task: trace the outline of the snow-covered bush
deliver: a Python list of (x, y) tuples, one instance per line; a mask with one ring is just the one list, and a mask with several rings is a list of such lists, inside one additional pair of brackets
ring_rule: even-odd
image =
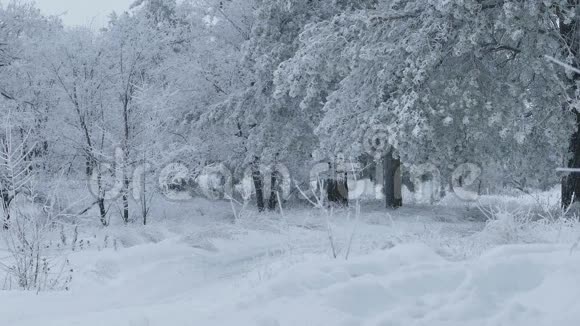
[(41, 291), (50, 290), (68, 290), (72, 277), (73, 270), (69, 265), (69, 261), (53, 248), (49, 237), (58, 233), (53, 226), (53, 220), (48, 216), (35, 216), (23, 213), (19, 211), (12, 220), (11, 227), (2, 233), (7, 250), (10, 254), (10, 259), (0, 265), (1, 269), (5, 272), (4, 289), (15, 289)]
[(516, 243), (521, 241), (526, 235), (532, 223), (532, 219), (529, 213), (520, 210), (516, 211), (511, 211), (500, 208), (491, 211), (484, 231), (494, 234), (497, 238), (498, 242), (503, 243)]
[(519, 205), (497, 204), (488, 204), (487, 206), (480, 204), (478, 208), (482, 211), (487, 218), (485, 229), (477, 236), (482, 240), (490, 241), (494, 244), (535, 243), (562, 243), (569, 244), (574, 242), (580, 235), (580, 221), (577, 215), (569, 209), (562, 209), (557, 201), (552, 201), (545, 196), (538, 195), (534, 197), (534, 201), (528, 204), (523, 203)]

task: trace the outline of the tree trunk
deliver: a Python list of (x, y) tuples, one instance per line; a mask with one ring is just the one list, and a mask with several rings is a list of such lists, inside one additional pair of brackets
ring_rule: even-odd
[(97, 202), (99, 209), (100, 216), (100, 220), (103, 226), (107, 226), (108, 224), (106, 217), (106, 211), (104, 198), (99, 198), (98, 197)]
[(339, 177), (337, 177), (337, 181), (336, 186), (338, 198), (338, 202), (342, 205), (346, 207), (348, 206), (349, 193), (348, 184), (348, 176), (346, 171), (343, 176)]
[(277, 198), (277, 175), (276, 171), (273, 171), (271, 175), (271, 190), (269, 199), (268, 204), (268, 210), (273, 211), (275, 210), (278, 203)]
[(124, 125), (123, 154), (123, 165), (121, 168), (123, 172), (123, 193), (122, 197), (123, 205), (123, 216), (122, 216), (124, 224), (128, 224), (129, 220), (129, 190), (130, 184), (127, 169), (128, 169), (129, 155), (130, 130), (129, 125), (129, 107), (130, 97), (126, 92), (123, 102), (123, 119)]
[[(100, 170), (98, 170), (97, 181), (97, 187), (98, 185), (97, 194), (97, 202), (99, 209), (100, 216), (100, 220), (103, 226), (108, 226), (108, 222), (106, 217), (107, 213), (105, 206), (104, 191), (103, 192), (102, 180), (102, 176)], [(94, 167), (91, 168), (94, 170)]]
[(325, 180), (324, 185), (326, 191), (326, 195), (328, 203), (337, 201), (336, 200), (336, 180), (332, 178), (329, 178)]
[[(580, 41), (577, 28), (579, 24), (579, 20), (576, 15), (573, 19), (569, 20), (560, 17), (560, 34), (565, 44), (564, 56), (573, 55), (577, 64), (580, 45)], [(572, 173), (562, 178), (562, 187), (561, 200), (562, 206), (567, 207), (571, 205), (573, 201), (579, 201), (580, 189), (580, 173)], [(572, 108), (576, 121), (576, 129), (570, 140), (569, 149), (571, 155), (568, 164), (568, 168), (580, 168), (580, 115), (576, 109)], [(580, 79), (580, 75), (575, 74), (573, 78), (568, 81), (570, 86), (569, 93), (573, 99), (578, 89), (577, 83)], [(568, 7), (560, 10), (562, 12), (571, 11), (575, 12), (579, 2), (578, 0), (568, 0)], [(565, 109), (570, 108), (569, 103), (565, 103)]]
[(252, 177), (254, 185), (256, 196), (256, 201), (258, 209), (260, 212), (264, 211), (265, 206), (264, 202), (263, 185), (262, 176), (261, 174), (258, 166), (254, 167), (253, 168), (252, 173)]
[(123, 205), (123, 216), (122, 216), (124, 224), (128, 224), (129, 220), (129, 187), (130, 183), (129, 182), (129, 178), (125, 175), (123, 182), (123, 193), (122, 197)]
[(3, 227), (4, 231), (9, 229), (10, 217), (10, 206), (12, 201), (14, 197), (9, 195), (5, 190), (1, 190), (2, 196), (2, 207), (4, 211), (4, 220)]
[[(148, 211), (149, 211), (147, 203), (146, 186), (146, 176), (147, 172), (144, 168), (141, 178), (141, 206), (143, 225), (147, 225), (147, 223)], [(144, 153), (143, 160), (145, 163), (145, 155)]]
[(331, 163), (329, 163), (329, 177), (325, 180), (324, 184), (326, 192), (328, 204), (333, 203), (339, 204), (344, 206), (348, 206), (348, 193), (347, 174), (348, 173), (344, 172), (344, 177), (337, 172), (335, 166)]
[[(562, 196), (561, 201), (563, 207), (569, 207), (573, 201), (579, 201), (580, 189), (580, 173), (570, 173), (562, 178)], [(568, 168), (580, 168), (580, 114), (575, 111), (577, 129), (572, 136), (569, 149), (571, 157), (568, 162)]]
[(402, 197), (401, 193), (402, 187), (401, 168), (401, 164), (400, 160), (393, 157), (392, 151), (383, 157), (383, 192), (385, 196), (386, 206), (388, 208), (397, 208), (402, 206)]

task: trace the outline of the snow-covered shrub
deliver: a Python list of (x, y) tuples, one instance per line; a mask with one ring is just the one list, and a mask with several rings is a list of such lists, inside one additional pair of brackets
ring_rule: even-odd
[(7, 250), (10, 254), (10, 258), (0, 266), (5, 273), (4, 289), (16, 289), (41, 291), (50, 290), (67, 290), (72, 279), (72, 270), (67, 259), (63, 257), (52, 247), (51, 236), (58, 233), (53, 226), (54, 221), (48, 215), (31, 215), (17, 212), (12, 221), (9, 229), (2, 233)]
[(536, 242), (545, 243), (565, 243), (569, 244), (575, 241), (580, 235), (580, 222), (578, 216), (568, 208), (567, 210), (560, 207), (559, 202), (544, 198), (538, 195), (533, 202), (520, 204), (519, 206), (502, 204), (497, 204), (479, 205), (479, 208), (487, 218), (486, 225), (483, 231), (479, 234), (480, 240), (490, 241), (495, 244), (528, 243)]
[(499, 243), (516, 243), (521, 241), (525, 241), (524, 239), (531, 225), (532, 221), (531, 217), (528, 213), (520, 211), (509, 211), (500, 208), (492, 212), (492, 216), (487, 222), (484, 232), (488, 232), (496, 236)]
[(74, 205), (63, 198), (59, 180), (55, 180), (49, 188), (41, 191), (37, 181), (31, 181), (28, 190), (29, 194), (21, 197), (14, 205), (13, 215), (9, 222), (7, 229), (0, 233), (1, 245), (9, 255), (0, 265), (0, 273), (5, 272), (3, 289), (15, 289), (40, 291), (51, 290), (68, 290), (73, 271), (63, 252), (69, 251), (82, 250), (91, 245), (89, 240), (79, 239), (78, 226), (76, 222), (78, 215), (69, 212)]

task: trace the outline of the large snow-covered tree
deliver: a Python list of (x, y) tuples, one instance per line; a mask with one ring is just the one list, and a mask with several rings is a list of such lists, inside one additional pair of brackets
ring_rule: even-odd
[(122, 198), (122, 219), (127, 224), (130, 219), (129, 201), (132, 170), (146, 157), (145, 150), (152, 149), (149, 142), (153, 142), (155, 133), (160, 125), (151, 120), (161, 116), (155, 113), (158, 108), (147, 105), (141, 105), (137, 99), (153, 85), (162, 92), (164, 80), (157, 80), (160, 76), (158, 71), (166, 59), (171, 54), (173, 38), (173, 12), (174, 8), (169, 2), (166, 7), (154, 1), (146, 6), (130, 14), (127, 13), (111, 19), (108, 28), (102, 35), (105, 45), (104, 58), (108, 65), (107, 72), (110, 77), (107, 86), (110, 90), (113, 109), (110, 113), (119, 123), (115, 125), (116, 140), (115, 145), (119, 147), (123, 153), (122, 161), (121, 178), (123, 183)]
[[(300, 37), (300, 48), (293, 57), (282, 64), (276, 73), (277, 97), (289, 96), (301, 99), (301, 109), (319, 116), (317, 131), (324, 149), (338, 151), (349, 150), (354, 156), (362, 154), (369, 129), (379, 126), (405, 164), (434, 163), (448, 173), (458, 164), (471, 161), (488, 167), (494, 161), (504, 162), (498, 166), (515, 178), (523, 173), (531, 180), (554, 180), (553, 168), (561, 163), (565, 151), (562, 145), (574, 129), (568, 122), (568, 113), (574, 106), (568, 106), (562, 111), (563, 82), (557, 68), (547, 62), (544, 56), (562, 57), (563, 50), (567, 47), (556, 24), (573, 17), (566, 1), (446, 1), (400, 1), (379, 2), (375, 9), (346, 11), (321, 22), (308, 25)], [(352, 145), (347, 150), (343, 144)], [(541, 175), (533, 174), (541, 170)]]
[[(55, 158), (49, 156), (48, 146), (54, 146), (54, 138), (50, 131), (50, 125), (53, 111), (57, 103), (51, 95), (53, 85), (38, 65), (37, 59), (43, 54), (37, 45), (43, 40), (60, 31), (62, 27), (57, 19), (44, 17), (32, 4), (11, 1), (4, 7), (0, 6), (0, 96), (14, 105), (13, 115), (27, 116), (26, 125), (20, 125), (18, 132), (23, 134), (28, 130), (33, 131), (28, 140), (32, 143), (36, 142), (40, 144), (30, 157), (36, 159), (35, 168), (45, 168), (52, 170), (51, 163)], [(6, 111), (1, 113), (3, 117), (8, 113)]]
[[(59, 141), (65, 144), (63, 154), (70, 154), (73, 158), (82, 157), (86, 176), (90, 178), (95, 178), (97, 185), (95, 191), (101, 222), (107, 224), (105, 200), (107, 188), (103, 181), (109, 173), (102, 163), (108, 163), (112, 161), (112, 149), (115, 143), (113, 124), (115, 120), (111, 108), (114, 103), (110, 93), (110, 77), (102, 39), (93, 34), (89, 29), (81, 28), (65, 30), (42, 43), (43, 54), (37, 63), (46, 70), (55, 86), (54, 95), (59, 103), (58, 111), (53, 112), (58, 121), (54, 122), (61, 127)], [(73, 148), (73, 153), (67, 152)], [(74, 161), (70, 163), (75, 165)]]
[(293, 57), (299, 46), (299, 36), (306, 25), (328, 19), (342, 10), (353, 10), (371, 5), (375, 1), (305, 1), (256, 1), (255, 20), (249, 40), (244, 44), (243, 51), (244, 56), (243, 63), (249, 74), (249, 81), (241, 90), (233, 94), (224, 102), (211, 112), (210, 121), (216, 121), (228, 127), (230, 137), (238, 140), (244, 150), (228, 162), (243, 171), (250, 165), (257, 200), (257, 204), (260, 208), (264, 207), (263, 178), (260, 165), (271, 165), (283, 162), (298, 179), (305, 178), (318, 143), (314, 130), (313, 118), (308, 111), (297, 110), (299, 101), (289, 97), (274, 97), (274, 73), (281, 63)]

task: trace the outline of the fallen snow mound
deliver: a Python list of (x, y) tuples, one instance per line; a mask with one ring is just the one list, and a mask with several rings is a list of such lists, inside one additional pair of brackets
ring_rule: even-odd
[(476, 259), (460, 262), (445, 261), (425, 245), (399, 245), (401, 246), (349, 261), (330, 261), (297, 265), (245, 294), (228, 312), (222, 311), (210, 320), (204, 320), (203, 325), (261, 325), (265, 326), (286, 325), (378, 325), (382, 326), (433, 325), (507, 325), (513, 326), (544, 325), (575, 326), (580, 318), (580, 255), (570, 252), (569, 247), (545, 245), (507, 246), (499, 247)]
[[(63, 293), (42, 293), (38, 295), (20, 292), (0, 293), (0, 311), (4, 319), (0, 324), (10, 326), (73, 326), (166, 326), (231, 326), (293, 326), (297, 325), (336, 326), (375, 325), (379, 326), (436, 325), (576, 326), (580, 317), (580, 254), (563, 245), (503, 245), (476, 257), (461, 261), (449, 261), (424, 244), (405, 244), (344, 260), (316, 254), (295, 264), (288, 264), (272, 273), (263, 272), (258, 280), (243, 272), (254, 252), (261, 252), (261, 248), (248, 248), (236, 253), (233, 247), (226, 254), (194, 248), (183, 242), (165, 241), (160, 243), (134, 247), (120, 252), (122, 257), (99, 260), (96, 264), (86, 261), (92, 281), (84, 280), (85, 287), (96, 281), (95, 288)], [(198, 252), (204, 256), (191, 256), (191, 250)]]

